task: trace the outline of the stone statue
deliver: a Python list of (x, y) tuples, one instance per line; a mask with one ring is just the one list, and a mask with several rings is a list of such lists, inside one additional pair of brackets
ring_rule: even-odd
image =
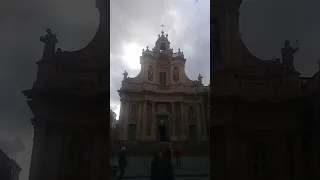
[(294, 64), (294, 55), (293, 57), (294, 53), (296, 53), (299, 49), (299, 44), (297, 40), (296, 43), (297, 41), (297, 46), (298, 47), (294, 48), (290, 45), (290, 40), (286, 40), (285, 43), (284, 47), (281, 50), (282, 60), (283, 66), (284, 64), (289, 71), (295, 71)]
[(148, 71), (148, 79), (151, 81), (153, 81), (153, 71), (152, 66), (149, 66)]
[(43, 55), (43, 59), (50, 59), (54, 56), (55, 52), (55, 46), (57, 42), (58, 44), (58, 41), (56, 37), (56, 34), (53, 34), (51, 30), (52, 29), (48, 29), (46, 30), (47, 34), (43, 37), (43, 36), (40, 37), (40, 41), (44, 43), (45, 43)]
[(175, 67), (173, 71), (173, 79), (175, 82), (179, 81), (179, 71), (177, 67)]
[(126, 70), (123, 74), (124, 76), (123, 80), (126, 80), (128, 78), (128, 74)]
[(198, 76), (198, 81), (201, 85), (202, 83), (202, 78), (203, 78), (200, 73)]

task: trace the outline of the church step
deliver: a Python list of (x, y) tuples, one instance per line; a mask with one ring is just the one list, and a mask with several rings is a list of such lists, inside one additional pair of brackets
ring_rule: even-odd
[[(175, 158), (172, 158), (172, 162), (174, 167), (174, 175), (182, 177), (180, 176), (188, 177), (192, 176), (196, 177), (205, 176), (210, 176), (210, 157), (181, 157), (181, 165), (177, 166), (176, 167), (176, 163)], [(152, 157), (128, 157), (127, 159), (128, 163), (127, 167), (125, 169), (124, 177), (150, 177), (151, 167)], [(117, 163), (117, 158), (114, 158), (110, 160), (110, 166), (114, 165), (116, 166), (118, 162)]]

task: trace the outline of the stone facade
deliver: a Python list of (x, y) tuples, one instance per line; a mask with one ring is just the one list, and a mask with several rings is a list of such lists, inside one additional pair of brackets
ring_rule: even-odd
[(239, 31), (239, 10), (242, 0), (216, 0), (211, 3), (212, 19), (212, 43), (213, 53), (211, 74), (213, 74), (210, 86), (212, 86), (210, 97), (211, 119), (210, 123), (211, 153), (211, 178), (228, 180), (239, 179), (254, 180), (283, 179), (319, 179), (319, 148), (318, 104), (319, 81), (317, 75), (311, 79), (300, 77), (300, 73), (296, 72), (290, 59), (290, 68), (282, 61), (276, 59), (272, 60), (261, 60), (250, 53), (242, 41)]
[(10, 158), (1, 150), (0, 151), (0, 179), (3, 180), (18, 180), (19, 178), (19, 174), (22, 169), (20, 167), (14, 160)]
[(48, 33), (45, 38), (41, 38), (45, 43), (46, 54), (37, 62), (38, 66), (37, 78), (31, 89), (25, 90), (22, 92), (27, 98), (27, 102), (34, 116), (31, 120), (34, 130), (34, 135), (29, 178), (31, 180), (68, 180), (72, 179), (83, 180), (104, 180), (109, 178), (110, 141), (109, 126), (110, 112), (107, 111), (110, 105), (109, 98), (109, 63), (108, 59), (110, 55), (106, 49), (109, 47), (109, 40), (108, 21), (109, 17), (108, 8), (109, 2), (102, 0), (96, 0), (96, 6), (100, 12), (100, 24), (96, 34), (92, 41), (85, 47), (76, 51), (64, 51), (58, 48), (55, 53), (54, 45), (57, 41), (52, 42), (46, 39), (54, 38), (54, 40), (59, 37), (52, 38), (53, 34)]
[(128, 77), (125, 71), (121, 88), (118, 92), (121, 99), (121, 105), (119, 121), (119, 139), (125, 141), (183, 141), (196, 140), (203, 141), (207, 141), (207, 120), (206, 113), (207, 109), (204, 103), (205, 86), (202, 83), (202, 76), (199, 74), (198, 80), (190, 80), (185, 73), (185, 66), (186, 60), (183, 53), (179, 50), (175, 54), (171, 48), (167, 35), (162, 31), (157, 40), (153, 49), (151, 50), (147, 47), (142, 53), (140, 58), (141, 70), (139, 74), (133, 78)]

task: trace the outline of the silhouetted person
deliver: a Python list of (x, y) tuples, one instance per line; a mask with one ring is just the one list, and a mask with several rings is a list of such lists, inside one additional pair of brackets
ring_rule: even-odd
[(178, 146), (175, 150), (176, 164), (176, 165), (180, 165), (181, 163), (181, 150)]
[(163, 157), (165, 158), (169, 158), (171, 162), (172, 152), (172, 148), (173, 147), (169, 146), (168, 147), (163, 153)]
[(119, 158), (118, 160), (120, 173), (118, 179), (121, 180), (123, 176), (125, 167), (127, 166), (127, 161), (126, 156), (125, 147), (122, 147), (119, 154)]
[(171, 159), (171, 155), (172, 151), (170, 146), (170, 149), (168, 148), (163, 155), (163, 179), (166, 180), (172, 180), (174, 179), (173, 168), (172, 162)]
[(159, 153), (155, 155), (153, 160), (151, 164), (151, 180), (164, 180), (163, 175), (163, 160), (161, 158), (161, 153)]

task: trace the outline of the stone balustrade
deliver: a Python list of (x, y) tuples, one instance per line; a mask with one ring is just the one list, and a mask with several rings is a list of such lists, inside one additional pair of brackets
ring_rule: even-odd
[(142, 83), (136, 83), (126, 82), (122, 82), (122, 85), (121, 90), (128, 90), (136, 92), (145, 91), (143, 90), (150, 91), (160, 93), (174, 93), (181, 92), (190, 94), (195, 93), (200, 93), (205, 91), (205, 87), (203, 86), (188, 86), (179, 84), (179, 85), (162, 86), (156, 85), (158, 84)]

